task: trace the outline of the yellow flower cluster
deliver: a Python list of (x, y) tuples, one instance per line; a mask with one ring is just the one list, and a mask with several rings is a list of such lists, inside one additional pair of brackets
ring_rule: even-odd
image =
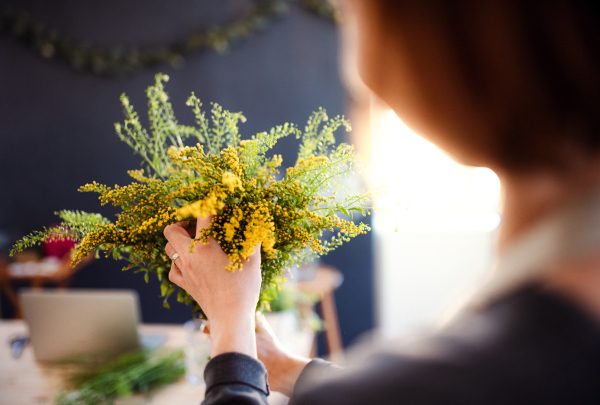
[(239, 156), (238, 154), (239, 150), (230, 146), (226, 147), (221, 153), (222, 158), (225, 166), (229, 167), (235, 176), (240, 177), (244, 174), (244, 169), (245, 169), (244, 165), (240, 163)]
[(186, 218), (205, 218), (211, 215), (217, 215), (220, 210), (225, 206), (223, 200), (227, 195), (217, 187), (214, 187), (203, 199), (184, 206), (177, 211), (177, 216), (180, 220)]
[(259, 202), (255, 204), (249, 203), (248, 208), (251, 213), (244, 234), (244, 240), (242, 244), (242, 249), (239, 254), (243, 259), (247, 259), (253, 253), (256, 246), (261, 245), (262, 250), (267, 258), (273, 258), (277, 251), (273, 248), (275, 244), (274, 232), (275, 228), (271, 214), (265, 202)]
[(222, 184), (226, 186), (228, 189), (230, 193), (234, 192), (236, 188), (238, 188), (243, 191), (244, 191), (241, 180), (234, 174), (229, 172), (224, 172), (222, 178)]
[(305, 175), (310, 175), (311, 172), (317, 171), (325, 165), (329, 160), (327, 156), (315, 156), (311, 154), (308, 158), (299, 158), (295, 166), (287, 169), (286, 173), (288, 177), (292, 178), (296, 178)]
[(244, 216), (243, 211), (239, 208), (235, 208), (228, 222), (224, 224), (225, 236), (225, 241), (232, 242), (236, 232), (238, 228), (239, 229)]
[(175, 214), (172, 210), (161, 210), (157, 216), (148, 218), (147, 220), (143, 221), (141, 225), (132, 233), (140, 234), (150, 232), (156, 232), (157, 230), (164, 229), (167, 224), (171, 223), (173, 218)]

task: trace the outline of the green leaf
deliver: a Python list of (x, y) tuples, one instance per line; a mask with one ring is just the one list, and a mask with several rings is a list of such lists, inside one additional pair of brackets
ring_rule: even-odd
[(161, 287), (161, 296), (164, 297), (166, 296), (170, 285), (169, 282), (170, 281), (166, 278), (162, 280)]

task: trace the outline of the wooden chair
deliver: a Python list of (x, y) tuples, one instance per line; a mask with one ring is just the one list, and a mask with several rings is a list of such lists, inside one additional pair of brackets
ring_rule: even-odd
[[(343, 361), (343, 347), (335, 301), (334, 292), (343, 283), (343, 276), (340, 271), (330, 266), (321, 265), (317, 269), (315, 279), (308, 281), (302, 281), (297, 283), (298, 289), (303, 292), (318, 295), (320, 299), (323, 320), (325, 325), (324, 331), (330, 359), (334, 362), (339, 362)], [(316, 357), (316, 339), (312, 349), (311, 357)]]

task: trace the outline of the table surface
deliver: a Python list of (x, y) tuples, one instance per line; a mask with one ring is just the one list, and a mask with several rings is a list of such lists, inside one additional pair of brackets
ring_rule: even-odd
[[(56, 389), (61, 386), (62, 378), (61, 370), (56, 367), (35, 362), (31, 347), (26, 347), (19, 359), (12, 358), (9, 346), (6, 342), (10, 335), (27, 333), (27, 326), (24, 321), (1, 320), (0, 325), (0, 405), (39, 405), (52, 404)], [(136, 397), (118, 401), (118, 405), (136, 405), (140, 404), (153, 405), (173, 404), (182, 405), (198, 405), (204, 397), (205, 385), (193, 386), (183, 379), (177, 382), (154, 392), (150, 397)], [(139, 329), (140, 335), (167, 335), (165, 346), (172, 348), (181, 348), (184, 344), (184, 331), (181, 325), (142, 324)], [(287, 403), (287, 397), (274, 392), (269, 398), (269, 404), (280, 404)]]

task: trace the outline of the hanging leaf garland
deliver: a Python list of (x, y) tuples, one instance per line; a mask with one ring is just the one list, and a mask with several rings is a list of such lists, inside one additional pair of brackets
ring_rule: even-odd
[[(57, 60), (66, 63), (78, 71), (84, 71), (99, 75), (116, 76), (127, 74), (144, 67), (158, 66), (181, 67), (185, 62), (185, 57), (210, 49), (223, 53), (235, 43), (248, 38), (267, 27), (270, 22), (282, 16), (288, 11), (290, 0), (260, 0), (254, 2), (240, 18), (223, 25), (214, 25), (209, 29), (192, 33), (183, 40), (168, 44), (139, 48), (124, 46), (105, 47), (85, 45), (63, 35), (59, 31), (33, 19), (27, 12), (6, 6), (0, 15), (0, 34), (11, 36), (21, 43), (32, 49), (44, 58)], [(295, 0), (304, 8), (335, 23), (339, 17), (335, 8), (326, 0)]]

